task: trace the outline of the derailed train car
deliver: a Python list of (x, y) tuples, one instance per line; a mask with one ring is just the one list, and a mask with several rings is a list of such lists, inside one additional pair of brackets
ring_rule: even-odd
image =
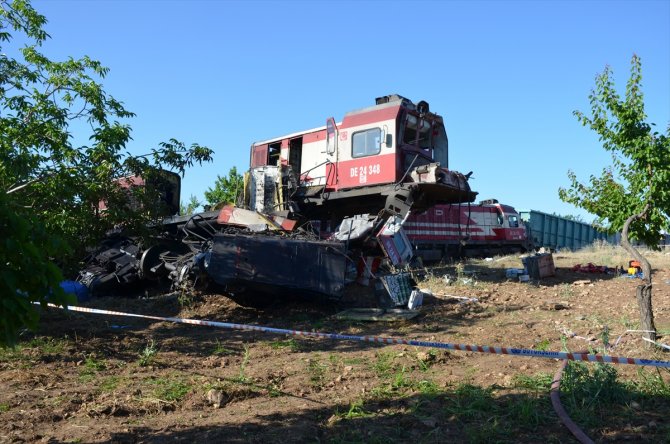
[[(251, 167), (245, 175), (245, 187), (238, 206), (187, 217), (177, 216), (166, 219), (155, 228), (156, 236), (145, 245), (130, 235), (109, 239), (103, 248), (91, 255), (87, 267), (81, 271), (80, 280), (93, 291), (111, 290), (118, 284), (152, 280), (171, 281), (174, 287), (198, 280), (207, 280), (224, 287), (229, 294), (301, 294), (339, 297), (347, 283), (352, 281), (358, 258), (385, 254), (395, 267), (406, 262), (401, 224), (411, 210), (422, 211), (438, 203), (454, 204), (473, 201), (477, 193), (469, 189), (468, 176), (448, 169), (448, 141), (442, 117), (431, 112), (427, 102), (416, 103), (397, 95), (378, 97), (374, 106), (348, 113), (339, 125), (331, 117), (323, 127), (279, 137), (252, 145), (250, 159)], [(323, 227), (340, 228), (332, 240), (321, 240), (318, 234)]]
[[(284, 180), (282, 188), (289, 191), (290, 201), (296, 201), (307, 219), (329, 218), (336, 222), (346, 216), (365, 213), (373, 213), (385, 208), (393, 213), (406, 214), (410, 206), (414, 209), (427, 208), (436, 203), (473, 202), (477, 193), (470, 189), (467, 176), (448, 169), (448, 138), (442, 117), (431, 112), (426, 101), (416, 104), (398, 94), (376, 98), (375, 105), (347, 113), (339, 124), (332, 118), (327, 119), (325, 126), (283, 136), (252, 144), (250, 162), (251, 168), (278, 167)], [(288, 201), (280, 195), (280, 205)], [(278, 209), (264, 207), (266, 213)]]

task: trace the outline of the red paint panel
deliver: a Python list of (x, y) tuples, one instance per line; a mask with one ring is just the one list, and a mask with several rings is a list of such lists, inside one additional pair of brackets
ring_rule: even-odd
[(129, 177), (120, 178), (115, 180), (121, 187), (122, 188), (129, 188), (133, 186), (141, 186), (145, 185), (145, 182), (143, 178), (138, 176), (127, 176)]
[(326, 184), (329, 191), (337, 190), (338, 188), (337, 180), (338, 180), (338, 163), (328, 163), (326, 166)]
[(497, 235), (498, 238), (504, 240), (522, 240), (526, 238), (526, 233), (524, 228), (494, 228), (493, 230)]
[[(412, 233), (408, 232), (406, 233), (410, 241), (423, 241), (446, 242), (450, 241), (452, 242), (456, 242), (462, 239), (462, 238), (468, 234), (464, 231), (461, 235), (453, 235), (431, 234), (422, 234)], [(475, 244), (479, 242), (486, 242), (495, 241), (499, 240), (492, 236), (475, 236), (469, 235), (469, 241), (471, 244)]]
[[(144, 186), (145, 182), (143, 178), (139, 176), (128, 176), (126, 177), (119, 178), (114, 181), (122, 188), (125, 189), (130, 189), (137, 186)], [(107, 210), (108, 208), (105, 201), (101, 200), (98, 205), (98, 209), (101, 211)]]
[(489, 213), (495, 214), (495, 209), (485, 208), (477, 206), (470, 206), (470, 208), (466, 205), (461, 206), (457, 205), (438, 205), (423, 213), (410, 216), (408, 222), (430, 223), (437, 224), (459, 224), (464, 227), (469, 225), (474, 226), (478, 225), (476, 219), (482, 220), (484, 214)]
[(297, 221), (289, 219), (281, 218), (274, 220), (279, 223), (280, 223), (281, 228), (287, 231), (292, 231), (295, 227), (297, 223)]
[(255, 167), (262, 166), (267, 164), (268, 150), (268, 144), (256, 146), (252, 147), (252, 152), (251, 167)]
[(228, 223), (232, 216), (233, 212), (233, 207), (229, 205), (225, 205), (220, 211), (218, 216), (217, 217), (217, 223), (221, 224), (225, 224)]
[(303, 145), (309, 143), (318, 142), (316, 141), (326, 140), (326, 130), (322, 130), (322, 131), (313, 132), (304, 134), (303, 137)]
[(400, 111), (400, 106), (396, 106), (392, 107), (388, 107), (380, 109), (346, 115), (343, 120), (340, 129), (348, 128), (393, 119), (397, 117)]
[[(526, 231), (524, 227), (514, 228), (503, 228), (497, 224), (498, 214), (494, 206), (483, 206), (474, 205), (469, 207), (465, 205), (438, 205), (421, 214), (412, 214), (403, 226), (409, 238), (415, 241), (454, 242), (467, 235), (471, 243), (492, 242), (502, 243), (520, 241), (526, 239)], [(511, 207), (506, 207), (512, 210), (508, 213), (515, 213)]]
[[(339, 162), (337, 170), (339, 174), (337, 182), (334, 188), (339, 190), (373, 185), (391, 183), (395, 182), (396, 176), (396, 170), (395, 153), (390, 154), (370, 156)], [(329, 172), (329, 184), (334, 184)]]

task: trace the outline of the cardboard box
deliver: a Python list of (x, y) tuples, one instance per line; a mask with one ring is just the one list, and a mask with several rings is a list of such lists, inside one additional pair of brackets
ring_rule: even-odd
[(553, 255), (550, 253), (547, 253), (526, 257), (526, 267), (531, 278), (536, 279), (540, 279), (546, 277), (555, 275), (555, 268), (553, 260)]

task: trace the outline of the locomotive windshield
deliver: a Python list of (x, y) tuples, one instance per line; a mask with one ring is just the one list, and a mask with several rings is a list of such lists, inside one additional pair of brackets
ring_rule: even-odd
[(414, 162), (415, 166), (434, 161), (439, 162), (442, 167), (448, 167), (448, 145), (446, 133), (442, 120), (438, 116), (428, 113), (425, 115), (416, 115), (411, 113), (407, 113), (401, 126), (401, 135), (399, 139), (402, 141), (403, 148), (406, 152), (405, 159), (405, 164), (411, 163), (417, 153), (418, 155)]
[(510, 215), (509, 217), (508, 215), (509, 226), (512, 228), (516, 228), (519, 226), (518, 217), (514, 215)]

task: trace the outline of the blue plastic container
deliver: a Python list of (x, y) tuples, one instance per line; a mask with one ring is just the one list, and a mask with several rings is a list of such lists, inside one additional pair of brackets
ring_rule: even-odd
[(67, 280), (60, 283), (61, 288), (68, 294), (74, 294), (76, 297), (78, 302), (84, 302), (90, 300), (90, 295), (86, 286), (80, 283), (75, 281), (71, 281)]

